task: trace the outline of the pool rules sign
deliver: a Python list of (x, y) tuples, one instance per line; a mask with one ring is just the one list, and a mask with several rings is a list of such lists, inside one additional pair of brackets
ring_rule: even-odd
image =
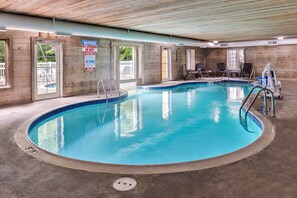
[(84, 56), (84, 70), (89, 71), (95, 70), (96, 66), (96, 56), (98, 45), (98, 41), (96, 40), (82, 40), (82, 52)]

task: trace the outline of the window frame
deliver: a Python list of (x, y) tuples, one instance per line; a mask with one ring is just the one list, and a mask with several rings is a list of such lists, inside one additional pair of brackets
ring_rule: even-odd
[[(161, 67), (160, 65), (161, 73), (161, 82), (169, 81), (172, 80), (172, 49), (170, 47), (162, 46), (161, 49), (160, 54), (161, 52), (160, 58), (161, 58), (160, 62), (161, 60)], [(167, 78), (164, 78), (164, 80), (162, 75), (163, 71), (163, 59), (162, 61), (163, 55), (163, 50), (167, 51), (166, 52), (166, 54), (167, 68), (168, 66), (167, 71)]]
[[(186, 61), (185, 59), (186, 63), (186, 66), (187, 70), (195, 70), (196, 68), (196, 49), (192, 48), (187, 48), (186, 51), (186, 55), (185, 57)], [(192, 50), (194, 51), (194, 55), (193, 60), (194, 58), (194, 63), (192, 64), (191, 65), (192, 61)], [(188, 50), (190, 54), (190, 62), (188, 62)], [(190, 64), (190, 67), (188, 67), (188, 64)]]
[[(243, 63), (247, 62), (246, 61), (246, 55), (245, 51), (246, 52), (245, 48), (228, 48), (226, 51), (226, 57), (227, 67), (232, 70), (232, 69), (237, 70), (237, 69), (241, 69), (239, 54), (239, 51), (242, 50), (243, 50), (243, 54), (244, 58)], [(235, 57), (236, 55), (235, 59), (236, 57), (236, 67), (238, 68), (231, 68), (229, 64), (229, 50), (234, 50), (236, 51), (235, 55), (236, 53)]]
[(5, 66), (6, 84), (2, 86), (0, 86), (0, 90), (3, 89), (12, 88), (12, 54), (12, 41), (11, 37), (6, 35), (1, 35), (0, 33), (0, 39), (1, 41), (5, 41)]
[[(124, 82), (137, 81), (137, 65), (138, 67), (137, 62), (137, 48), (136, 46), (128, 45), (120, 45), (119, 48), (119, 56), (121, 55), (121, 51), (120, 53), (121, 47), (125, 47), (133, 49), (132, 50), (132, 60), (130, 61), (133, 61), (133, 78), (125, 79), (121, 79), (121, 71), (119, 75), (119, 80), (120, 82)], [(121, 61), (122, 60), (119, 60), (119, 65)], [(120, 66), (119, 69), (120, 71)]]
[[(136, 82), (137, 86), (139, 84), (143, 84), (145, 80), (144, 69), (144, 45), (136, 42), (122, 41), (112, 41), (111, 44), (111, 52), (112, 76), (117, 83), (117, 84), (119, 88), (121, 83), (127, 83)], [(120, 57), (119, 46), (134, 47), (134, 55), (135, 61), (134, 59), (135, 67), (135, 79), (131, 80), (120, 80), (119, 71), (119, 61)]]

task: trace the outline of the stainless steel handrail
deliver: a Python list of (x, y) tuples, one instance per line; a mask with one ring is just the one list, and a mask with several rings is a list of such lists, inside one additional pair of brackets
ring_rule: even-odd
[(254, 66), (252, 69), (252, 70), (249, 77), (249, 82), (252, 81), (252, 76), (254, 81), (255, 79), (256, 81), (256, 68), (260, 68), (262, 67)]
[(272, 117), (275, 117), (275, 103), (273, 93), (270, 89), (264, 88), (262, 88), (257, 94), (249, 106), (245, 113), (245, 120), (246, 118), (248, 113), (255, 101), (261, 92), (264, 91), (264, 107), (266, 112), (264, 113), (267, 113), (268, 112), (267, 107), (267, 102), (266, 91), (270, 93), (271, 103)]
[(245, 99), (243, 101), (241, 106), (239, 110), (239, 116), (241, 119), (241, 111), (243, 107), (247, 101), (250, 96), (256, 88), (263, 88), (260, 86), (257, 86), (253, 87), (253, 88), (249, 93)]
[(253, 67), (249, 77), (248, 83), (250, 83), (251, 80), (253, 75), (254, 75), (254, 81), (255, 79), (255, 72), (256, 72), (254, 67)]
[(97, 84), (97, 95), (99, 99), (100, 97), (100, 84), (101, 82), (104, 93), (106, 97), (107, 100), (108, 98), (105, 88), (103, 81), (104, 80), (99, 80)]
[(242, 118), (241, 115), (241, 111), (244, 106), (244, 105), (252, 93), (254, 89), (259, 88), (261, 88), (260, 89), (256, 95), (253, 99), (249, 106), (246, 110), (244, 116), (244, 120), (246, 125), (247, 119), (247, 117), (248, 113), (256, 100), (262, 91), (264, 92), (264, 103), (265, 113), (269, 112), (268, 111), (267, 106), (267, 97), (266, 92), (269, 92), (271, 100), (271, 109), (272, 115), (270, 116), (274, 117), (275, 115), (275, 102), (274, 98), (273, 93), (270, 89), (259, 87), (261, 86), (257, 86), (253, 88), (245, 99), (244, 99), (243, 103), (240, 108), (239, 113), (240, 119)]
[(110, 81), (110, 96), (112, 96), (112, 91), (113, 89), (112, 85), (114, 84), (120, 98), (120, 92), (117, 85), (116, 81), (113, 79), (111, 80)]

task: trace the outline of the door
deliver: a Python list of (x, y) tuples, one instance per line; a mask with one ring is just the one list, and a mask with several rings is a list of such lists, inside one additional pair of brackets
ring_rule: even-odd
[(161, 70), (162, 76), (162, 81), (171, 80), (171, 50), (167, 48), (163, 48), (162, 51), (162, 64), (161, 62), (162, 66), (161, 68), (162, 72)]
[(126, 47), (127, 46), (121, 46), (119, 47), (120, 53), (120, 65), (119, 63), (120, 69), (120, 80), (121, 82), (130, 81), (135, 81), (136, 79), (136, 67), (135, 60), (135, 48), (130, 46)]
[(127, 90), (135, 90), (137, 84), (138, 74), (137, 76), (138, 68), (137, 70), (138, 65), (138, 61), (137, 63), (138, 58), (137, 47), (135, 46), (115, 46), (113, 51), (114, 55), (114, 69), (115, 73), (114, 77), (117, 81), (119, 84), (119, 88)]
[(61, 58), (60, 42), (56, 41), (35, 41), (34, 46), (34, 51), (35, 55), (34, 60), (34, 100), (40, 100), (45, 99), (56, 98), (61, 96), (61, 80), (60, 78), (61, 74), (60, 69), (60, 56)]
[(197, 69), (195, 67), (195, 62), (196, 64), (195, 59), (195, 49), (187, 49), (186, 52), (186, 64), (187, 70), (193, 70)]

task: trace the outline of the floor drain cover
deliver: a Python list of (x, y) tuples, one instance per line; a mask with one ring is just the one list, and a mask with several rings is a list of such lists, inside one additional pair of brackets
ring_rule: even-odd
[(113, 183), (114, 190), (115, 189), (119, 191), (128, 191), (134, 188), (137, 184), (136, 180), (132, 178), (127, 177), (123, 177), (118, 179)]

